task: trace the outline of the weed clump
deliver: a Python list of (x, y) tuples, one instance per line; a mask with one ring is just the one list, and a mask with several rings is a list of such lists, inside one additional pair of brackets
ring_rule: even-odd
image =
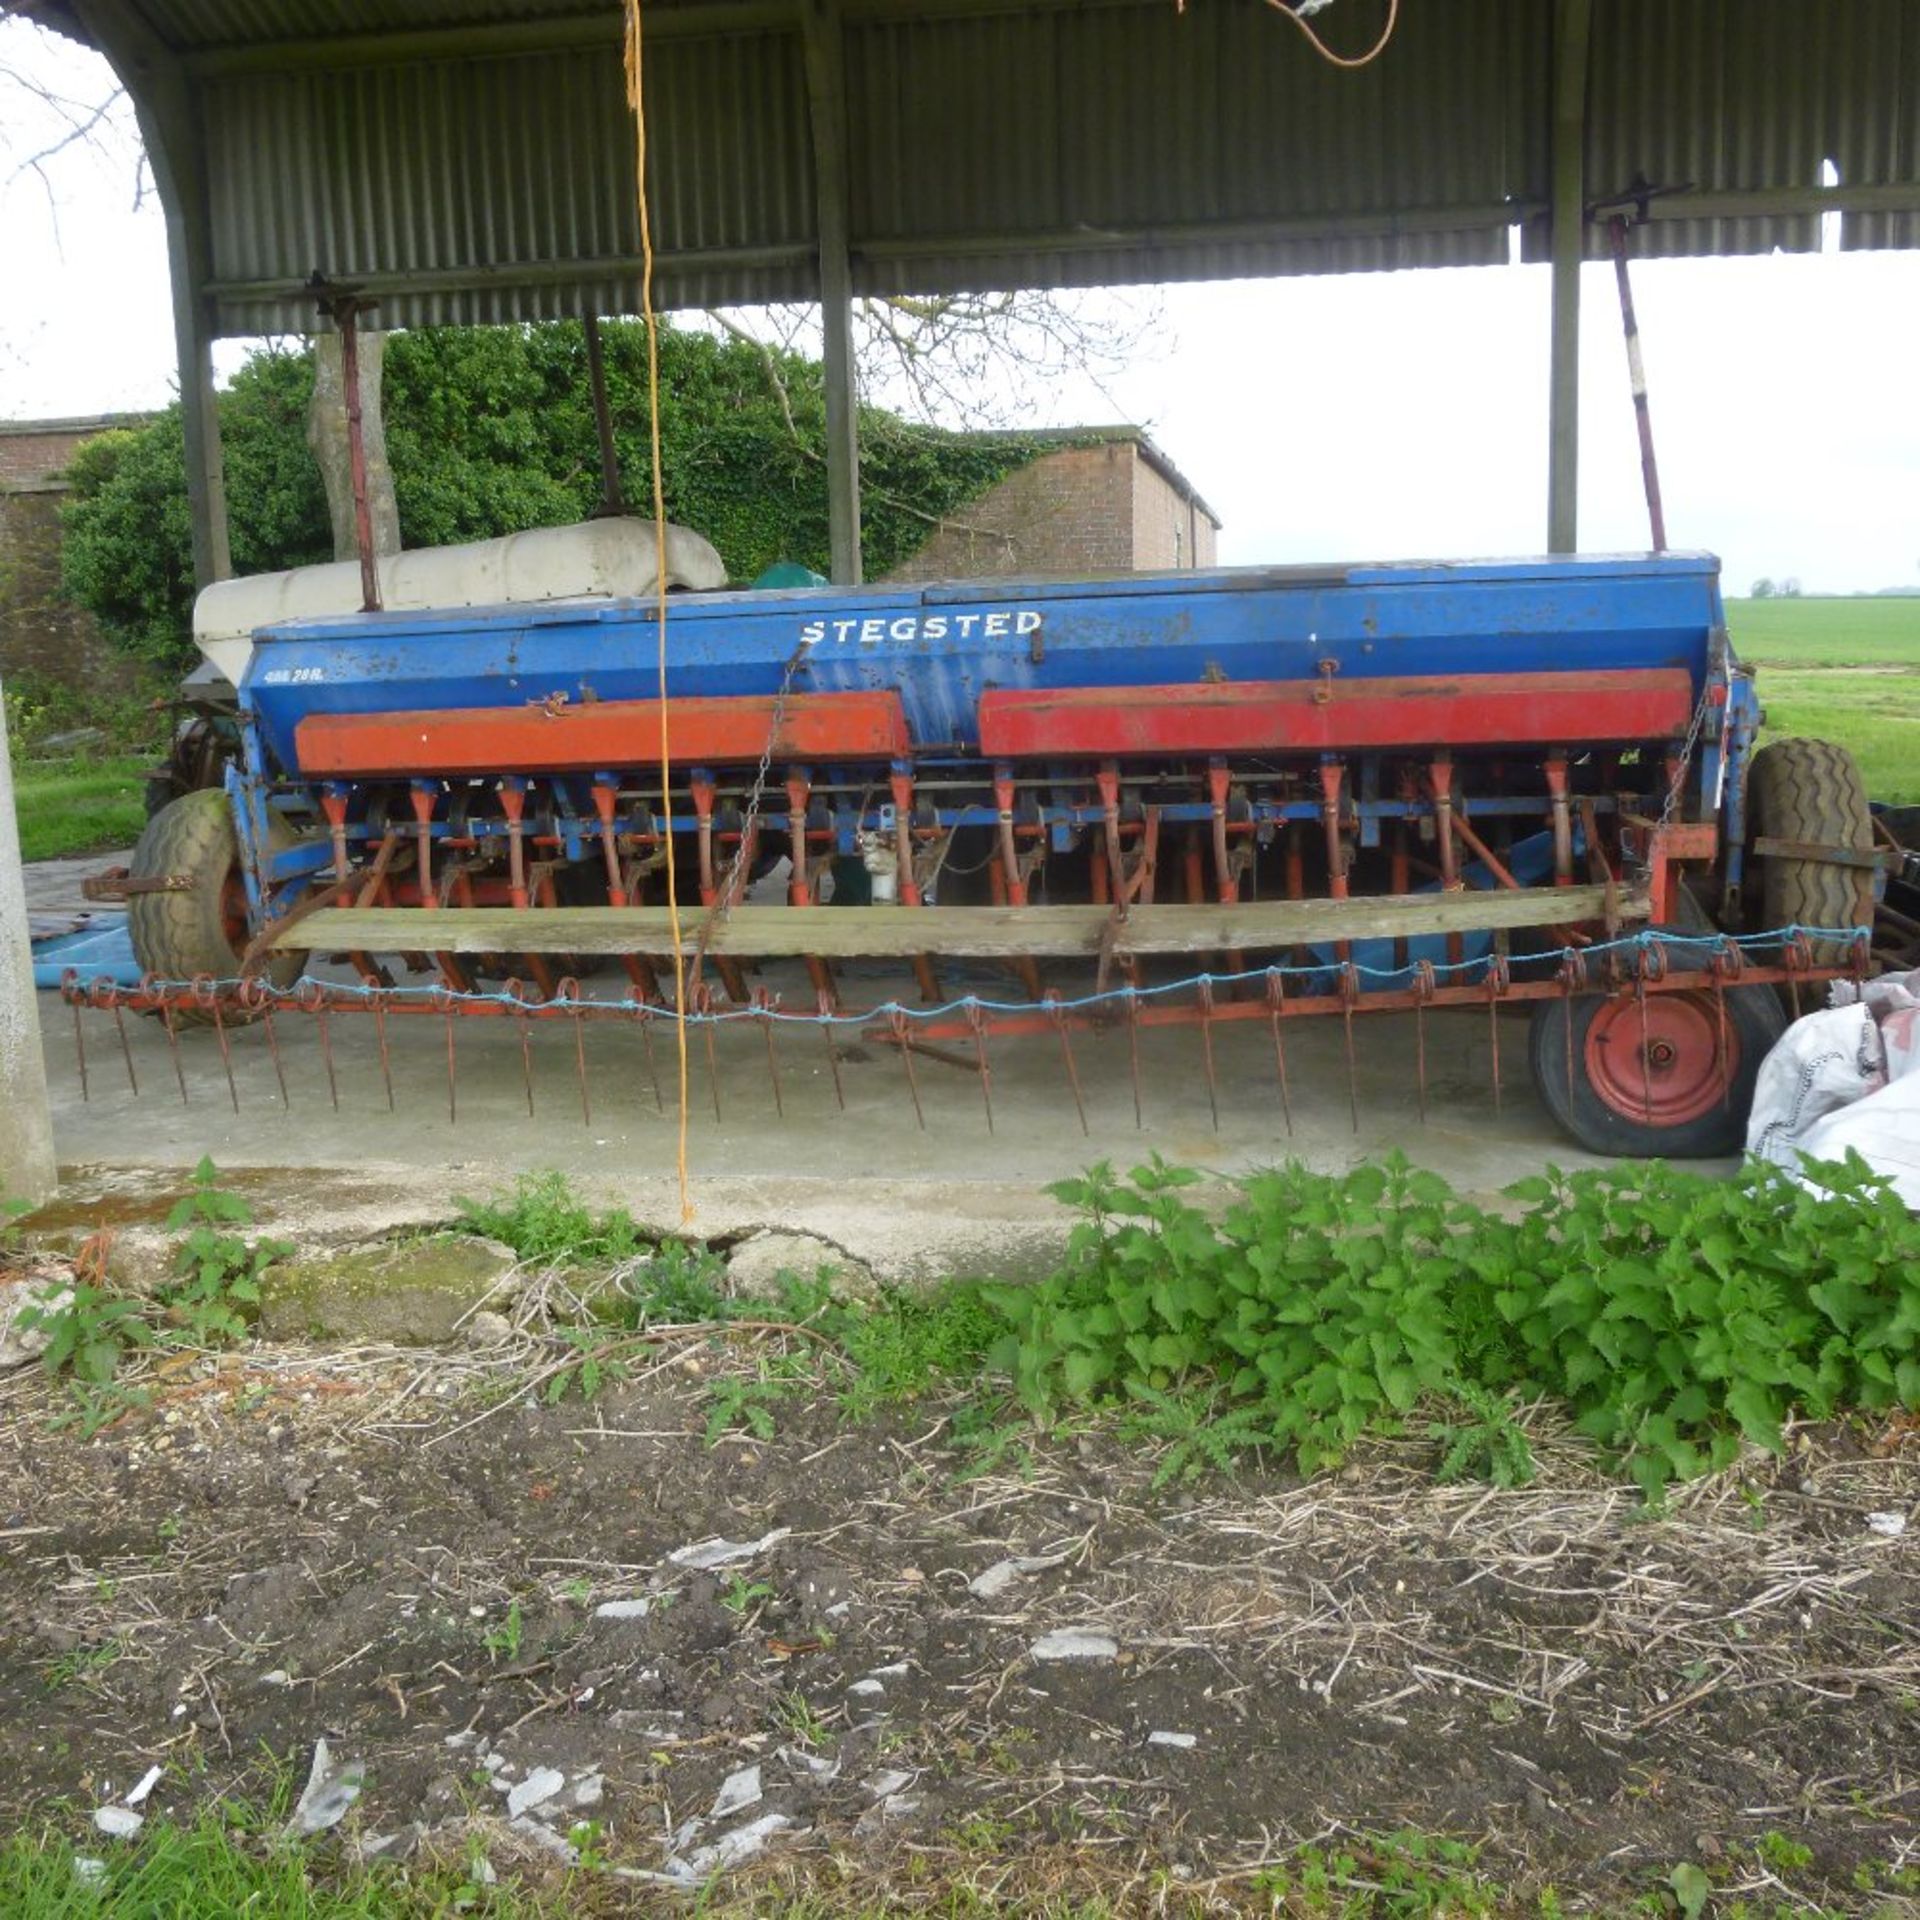
[(1523, 1180), (1507, 1192), (1524, 1210), (1513, 1220), (1475, 1206), (1398, 1154), (1338, 1177), (1291, 1166), (1247, 1178), (1217, 1216), (1188, 1197), (1201, 1176), (1157, 1160), (1121, 1179), (1106, 1164), (1051, 1190), (1082, 1211), (1063, 1267), (1037, 1288), (989, 1287), (984, 1297), (1005, 1324), (988, 1357), (1042, 1417), (1067, 1403), (1130, 1402), (1147, 1430), (1175, 1438), (1182, 1463), (1216, 1464), (1226, 1443), (1292, 1450), (1307, 1472), (1336, 1464), (1364, 1433), (1400, 1432), (1423, 1401), (1451, 1410), (1429, 1429), (1448, 1477), (1475, 1470), (1505, 1485), (1529, 1480), (1533, 1465), (1514, 1413), (1523, 1402), (1549, 1397), (1655, 1500), (1667, 1485), (1731, 1463), (1744, 1439), (1779, 1452), (1787, 1418), (1920, 1404), (1920, 1223), (1858, 1157), (1821, 1171), (1819, 1192), (1757, 1163), (1725, 1182), (1654, 1163)]

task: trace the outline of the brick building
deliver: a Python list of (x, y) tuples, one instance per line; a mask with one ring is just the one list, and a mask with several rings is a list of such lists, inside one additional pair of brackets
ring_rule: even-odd
[(938, 529), (918, 552), (887, 577), (903, 581), (1026, 575), (1103, 575), (1140, 571), (1209, 567), (1215, 564), (1218, 518), (1170, 460), (1136, 427), (1067, 430), (1052, 436), (1063, 443), (1002, 481)]
[(55, 679), (79, 689), (128, 684), (132, 673), (127, 661), (103, 640), (91, 615), (65, 601), (60, 591), (60, 509), (67, 491), (64, 473), (81, 443), (105, 430), (143, 425), (146, 415), (117, 415), (70, 419), (0, 422), (0, 681), (26, 672)]

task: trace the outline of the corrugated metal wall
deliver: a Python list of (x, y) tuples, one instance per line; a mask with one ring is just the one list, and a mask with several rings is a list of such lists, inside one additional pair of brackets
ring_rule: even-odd
[[(1542, 0), (1408, 0), (1389, 56), (1360, 74), (1331, 71), (1259, 0), (1037, 0), (1018, 5), (847, 0), (846, 58), (855, 284), (867, 291), (1142, 281), (1503, 262), (1515, 221), (1536, 258), (1545, 244), (1552, 9)], [(582, 15), (581, 0), (146, 0), (146, 11), (173, 45), (199, 53), (218, 326), (229, 333), (306, 328), (314, 309), (297, 287), (313, 272), (370, 285), (387, 324), (490, 321), (632, 307), (637, 296), (631, 126), (622, 101), (617, 10)], [(1816, 247), (1819, 218), (1728, 198), (1817, 185), (1830, 158), (1845, 184), (1912, 189), (1920, 178), (1920, 0), (1594, 0), (1588, 180), (1596, 197), (1646, 181), (1719, 196), (1709, 217), (1667, 200), (1635, 249), (1667, 255)], [(663, 304), (700, 305), (808, 297), (814, 287), (812, 154), (800, 28), (766, 0), (684, 6), (648, 0), (663, 29), (648, 55), (652, 177)], [(407, 30), (406, 58), (302, 49), (298, 71), (221, 73), (218, 50), (243, 46), (257, 67), (263, 39)], [(1920, 211), (1880, 208), (1847, 217), (1845, 245), (1920, 245)], [(1352, 40), (1372, 10), (1355, 2), (1321, 17), (1326, 32)], [(462, 28), (513, 21), (515, 50), (491, 51)], [(453, 20), (442, 51), (420, 52), (419, 30)]]

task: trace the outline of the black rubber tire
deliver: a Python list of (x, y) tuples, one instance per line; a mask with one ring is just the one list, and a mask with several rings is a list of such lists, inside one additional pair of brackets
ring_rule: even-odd
[[(1536, 1091), (1560, 1127), (1590, 1153), (1623, 1158), (1696, 1159), (1740, 1153), (1760, 1064), (1787, 1027), (1788, 1017), (1777, 995), (1765, 985), (1724, 991), (1727, 1046), (1736, 1063), (1730, 1098), (1714, 1100), (1708, 1110), (1673, 1124), (1649, 1124), (1643, 1116), (1622, 1111), (1596, 1088), (1587, 1072), (1588, 1038), (1595, 1021), (1618, 1002), (1598, 993), (1537, 1004), (1529, 1032), (1529, 1064)], [(1703, 982), (1698, 995), (1685, 996), (1717, 1044), (1718, 1018), (1711, 987)], [(1575, 1060), (1569, 1097), (1568, 1046)], [(1677, 965), (1680, 950), (1670, 950), (1670, 965)], [(1626, 1018), (1638, 1019), (1637, 1007)]]
[[(1795, 738), (1774, 742), (1756, 752), (1747, 775), (1748, 834), (1870, 851), (1874, 843), (1870, 810), (1859, 767), (1848, 750), (1825, 741)], [(1770, 930), (1791, 925), (1838, 928), (1871, 923), (1866, 872), (1822, 863), (1769, 857), (1759, 860), (1759, 929)], [(1846, 958), (1843, 942), (1815, 942), (1816, 957), (1824, 964), (1837, 964)]]
[[(222, 790), (204, 789), (179, 796), (154, 815), (143, 832), (129, 868), (133, 879), (186, 875), (194, 881), (190, 891), (137, 893), (128, 896), (128, 927), (136, 961), (144, 971), (171, 981), (189, 981), (204, 974), (220, 980), (233, 977), (247, 942), (243, 934), (237, 945), (229, 921), (229, 882), (239, 880), (239, 848), (227, 795)], [(261, 972), (275, 986), (286, 987), (299, 977), (307, 956), (300, 951), (276, 955)], [(269, 831), (275, 849), (292, 843), (294, 832), (275, 814)], [(181, 1008), (174, 1017), (182, 1024), (199, 1024), (205, 1017)]]

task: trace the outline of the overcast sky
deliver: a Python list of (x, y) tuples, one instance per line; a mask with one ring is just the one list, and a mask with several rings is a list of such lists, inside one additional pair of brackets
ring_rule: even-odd
[[(1522, 554), (1545, 543), (1547, 271), (1517, 267), (1176, 286), (1165, 292), (1164, 324), (1132, 367), (1101, 390), (1062, 382), (1041, 425), (1128, 417), (1147, 426), (1224, 522), (1220, 555), (1231, 562)], [(1920, 254), (1840, 255), (1644, 263), (1634, 270), (1671, 541), (1720, 552), (1733, 592), (1760, 576), (1798, 576), (1810, 592), (1920, 584)], [(174, 375), (164, 230), (156, 204), (135, 205), (135, 171), (126, 147), (75, 148), (0, 185), (0, 419), (158, 407), (172, 394)], [(1587, 269), (1584, 346), (1581, 545), (1593, 551), (1644, 547), (1646, 519), (1611, 269)], [(98, 99), (112, 84), (103, 65), (17, 21), (0, 23), (0, 67), (26, 68), (79, 100)], [(25, 96), (0, 85), (0, 108), (14, 152), (32, 128)]]

